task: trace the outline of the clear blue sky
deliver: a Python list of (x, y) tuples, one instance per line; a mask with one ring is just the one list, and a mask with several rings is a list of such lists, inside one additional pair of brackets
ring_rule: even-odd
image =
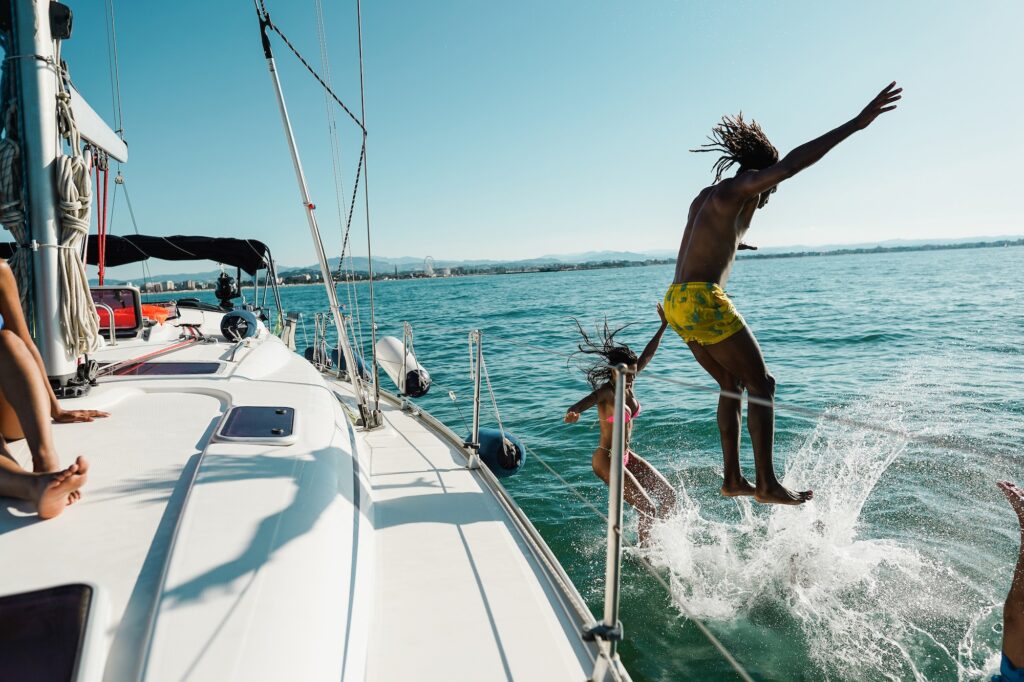
[[(756, 219), (748, 241), (765, 246), (1024, 233), (1016, 184), (1024, 148), (1021, 132), (1024, 4), (1016, 0), (977, 3), (893, 2), (564, 2), (537, 0), (503, 3), (463, 0), (434, 3), (366, 0), (363, 9), (374, 252), (383, 256), (505, 259), (605, 249), (635, 250), (676, 249), (689, 201), (710, 180), (711, 155), (690, 154), (722, 114), (740, 111), (758, 120), (783, 153), (851, 118), (883, 86), (895, 79), (906, 89), (902, 106), (846, 142), (813, 168), (785, 184)], [(284, 265), (309, 264), (314, 258), (257, 33), (253, 6), (247, 1), (116, 2), (124, 121), (132, 159), (124, 168), (142, 232), (248, 236), (265, 240)], [(323, 95), (279, 40), (273, 42), (329, 253), (340, 249)], [(112, 111), (103, 1), (75, 2), (76, 34), (64, 49), (78, 87), (102, 114)], [(354, 1), (324, 0), (334, 82), (344, 101), (358, 108)], [(267, 0), (273, 18), (319, 70), (313, 1)], [(358, 152), (355, 130), (340, 113), (345, 189), (349, 190)], [(115, 216), (114, 233), (131, 231), (122, 197)], [(358, 212), (355, 248), (365, 254), (364, 224)]]

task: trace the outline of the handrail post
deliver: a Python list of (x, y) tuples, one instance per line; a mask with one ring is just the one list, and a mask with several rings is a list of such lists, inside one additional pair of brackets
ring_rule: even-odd
[(595, 663), (595, 668), (591, 679), (596, 681), (604, 679), (609, 663), (613, 665), (617, 655), (618, 642), (623, 638), (623, 630), (619, 619), (621, 575), (623, 509), (623, 490), (624, 474), (623, 457), (625, 450), (625, 380), (628, 370), (627, 365), (619, 364), (612, 368), (615, 384), (614, 417), (610, 460), (608, 522), (607, 533), (605, 600), (603, 621), (583, 635), (587, 639), (599, 638), (607, 643), (607, 660), (600, 656)]
[(114, 346), (117, 345), (115, 329), (114, 312), (111, 306), (103, 303), (96, 303), (94, 307), (101, 309), (105, 309), (108, 314), (109, 324), (110, 346)]
[(475, 338), (476, 346), (474, 384), (474, 394), (472, 428), (469, 442), (464, 445), (470, 449), (470, 455), (467, 464), (467, 468), (474, 469), (480, 467), (479, 452), (479, 443), (480, 405), (482, 370), (482, 331), (474, 330), (471, 335), (471, 339)]
[(409, 349), (409, 341), (411, 334), (411, 326), (406, 320), (403, 324), (403, 352), (400, 379), (400, 392), (404, 397), (406, 394), (407, 360)]

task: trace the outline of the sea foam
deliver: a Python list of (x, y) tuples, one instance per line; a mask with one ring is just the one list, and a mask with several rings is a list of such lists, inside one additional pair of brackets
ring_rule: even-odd
[[(686, 490), (680, 490), (678, 512), (654, 529), (652, 547), (644, 553), (655, 566), (668, 569), (675, 597), (685, 602), (692, 614), (717, 628), (742, 661), (744, 640), (736, 623), (746, 620), (753, 626), (772, 627), (779, 622), (758, 622), (759, 614), (774, 613), (804, 636), (799, 644), (817, 670), (797, 673), (808, 678), (879, 680), (976, 679), (995, 668), (998, 658), (997, 610), (992, 595), (983, 596), (955, 569), (905, 539), (874, 537), (862, 517), (862, 512), (893, 463), (908, 451), (908, 440), (855, 425), (851, 421), (868, 422), (900, 433), (920, 417), (921, 401), (929, 400), (928, 412), (942, 413), (933, 393), (918, 386), (920, 373), (908, 373), (907, 379), (890, 384), (884, 393), (826, 411), (802, 446), (788, 457), (783, 481), (788, 487), (815, 490), (814, 500), (799, 507), (761, 506), (744, 497), (736, 499), (739, 522), (714, 520)], [(948, 644), (959, 631), (960, 645)]]

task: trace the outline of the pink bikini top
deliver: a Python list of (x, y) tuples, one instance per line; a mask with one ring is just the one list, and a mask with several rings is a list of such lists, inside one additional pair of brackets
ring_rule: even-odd
[[(625, 423), (629, 423), (633, 419), (637, 418), (641, 415), (642, 407), (638, 402), (638, 406), (635, 414), (632, 414), (629, 408), (625, 406)], [(610, 423), (614, 423), (614, 414), (606, 419), (606, 422)]]

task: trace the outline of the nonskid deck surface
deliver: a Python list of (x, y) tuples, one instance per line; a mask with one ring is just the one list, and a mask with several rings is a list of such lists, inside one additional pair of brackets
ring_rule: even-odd
[(377, 580), (366, 679), (383, 680), (587, 680), (593, 666), (591, 655), (579, 637), (579, 627), (558, 604), (558, 597), (512, 521), (479, 476), (467, 469), (458, 448), (407, 413), (382, 403), (387, 428), (366, 434), (377, 546)]
[[(97, 585), (110, 618), (101, 627), (104, 668), (96, 679), (226, 679), (240, 675), (247, 679), (340, 679), (345, 662), (343, 648), (351, 631), (366, 629), (350, 606), (349, 574), (356, 568), (353, 528), (360, 515), (352, 501), (354, 465), (346, 415), (316, 370), (273, 337), (240, 349), (220, 338), (219, 343), (196, 344), (160, 359), (220, 362), (217, 374), (190, 376), (131, 376), (103, 378), (87, 397), (64, 403), (68, 407), (104, 409), (112, 416), (90, 423), (53, 426), (54, 437), (63, 462), (83, 454), (92, 462), (82, 500), (53, 521), (39, 522), (22, 502), (0, 499), (0, 594), (11, 594), (62, 584), (88, 582)], [(213, 438), (226, 412), (239, 405), (284, 406), (295, 409), (297, 433), (290, 443), (226, 442)], [(177, 343), (177, 331), (160, 328), (148, 342), (130, 339), (96, 354), (100, 362), (114, 362)], [(26, 447), (18, 442), (14, 455), (24, 465), (30, 464)], [(218, 332), (215, 321), (202, 331), (212, 337)]]
[[(195, 344), (160, 360), (217, 362), (220, 369), (213, 375), (107, 377), (85, 398), (65, 402), (65, 406), (108, 410), (112, 417), (90, 423), (53, 426), (55, 441), (64, 463), (81, 454), (91, 459), (90, 478), (82, 500), (56, 519), (40, 523), (24, 503), (0, 498), (0, 596), (69, 583), (97, 584), (108, 615), (101, 627), (98, 680), (347, 679), (587, 679), (594, 650), (580, 640), (578, 616), (571, 613), (505, 509), (477, 473), (467, 471), (458, 448), (433, 429), (388, 404), (382, 404), (387, 426), (367, 433), (353, 428), (342, 403), (351, 411), (352, 397), (349, 385), (330, 382), (273, 337), (239, 348), (221, 338), (218, 344)], [(297, 437), (288, 445), (220, 441), (214, 437), (225, 413), (238, 404), (294, 407)], [(101, 362), (117, 362), (178, 341), (176, 332), (162, 328), (147, 341), (130, 340), (96, 354)], [(15, 457), (27, 467), (28, 453), (23, 442), (14, 444)], [(216, 334), (215, 317), (202, 330), (211, 337)]]

